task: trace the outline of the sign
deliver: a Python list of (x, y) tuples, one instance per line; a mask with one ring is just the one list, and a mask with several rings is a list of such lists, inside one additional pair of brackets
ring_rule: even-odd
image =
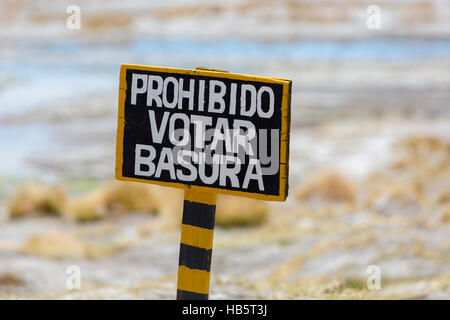
[(275, 201), (285, 201), (288, 191), (289, 132), (291, 80), (235, 74), (203, 69), (191, 70), (122, 64), (120, 78), (117, 145), (116, 152), (116, 178), (120, 180), (145, 182), (206, 193), (221, 193)]
[(291, 80), (234, 74), (223, 71), (201, 69), (191, 70), (132, 65), (123, 64), (121, 68), (120, 79), (118, 125), (116, 153), (116, 179), (149, 183), (185, 189), (179, 258), (177, 293), (178, 300), (208, 300), (217, 192), (267, 200), (282, 201), (286, 200), (288, 188), (289, 131)]

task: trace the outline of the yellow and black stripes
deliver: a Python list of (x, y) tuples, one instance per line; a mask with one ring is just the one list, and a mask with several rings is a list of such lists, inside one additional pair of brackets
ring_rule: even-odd
[(215, 206), (216, 194), (211, 194), (186, 191), (184, 203), (182, 225), (179, 261), (177, 295), (177, 300), (208, 300), (211, 262), (213, 240), (215, 213)]
[(179, 262), (180, 267), (182, 265), (190, 269), (204, 270), (210, 272), (212, 249), (207, 250), (207, 249), (192, 246), (181, 243), (180, 247)]

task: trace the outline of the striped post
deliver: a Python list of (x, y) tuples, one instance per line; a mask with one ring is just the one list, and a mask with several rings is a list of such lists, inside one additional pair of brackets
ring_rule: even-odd
[(177, 292), (177, 300), (207, 300), (209, 292), (210, 274), (212, 251), (214, 228), (216, 201), (216, 194), (208, 193), (194, 192), (185, 190), (182, 224), (180, 247)]

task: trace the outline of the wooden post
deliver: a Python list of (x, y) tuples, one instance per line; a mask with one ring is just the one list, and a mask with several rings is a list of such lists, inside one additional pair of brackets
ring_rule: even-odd
[[(210, 193), (194, 192), (190, 190), (185, 190), (182, 224), (179, 259), (177, 290), (177, 300), (207, 300), (209, 293), (210, 276), (214, 228), (216, 204), (216, 194)], [(197, 71), (229, 72), (227, 71), (196, 67)]]
[(177, 300), (207, 300), (209, 293), (210, 274), (213, 240), (216, 203), (216, 194), (210, 193), (193, 192), (189, 190), (185, 190), (180, 246), (178, 275), (177, 292)]

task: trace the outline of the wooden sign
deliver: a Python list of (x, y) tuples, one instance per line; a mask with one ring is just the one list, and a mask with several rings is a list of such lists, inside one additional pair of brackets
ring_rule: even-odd
[(122, 65), (120, 79), (116, 167), (116, 178), (120, 180), (145, 182), (202, 192), (221, 193), (284, 202), (288, 192), (289, 120), (291, 80), (243, 75), (205, 70), (190, 70), (131, 65)]
[(221, 193), (274, 201), (284, 201), (288, 193), (288, 171), (291, 80), (235, 74), (221, 71), (203, 69), (189, 70), (124, 64), (121, 68), (120, 77), (119, 104), (116, 155), (116, 179), (120, 180), (141, 182), (185, 189), (178, 274), (177, 299), (208, 299), (215, 213), (216, 194)]

